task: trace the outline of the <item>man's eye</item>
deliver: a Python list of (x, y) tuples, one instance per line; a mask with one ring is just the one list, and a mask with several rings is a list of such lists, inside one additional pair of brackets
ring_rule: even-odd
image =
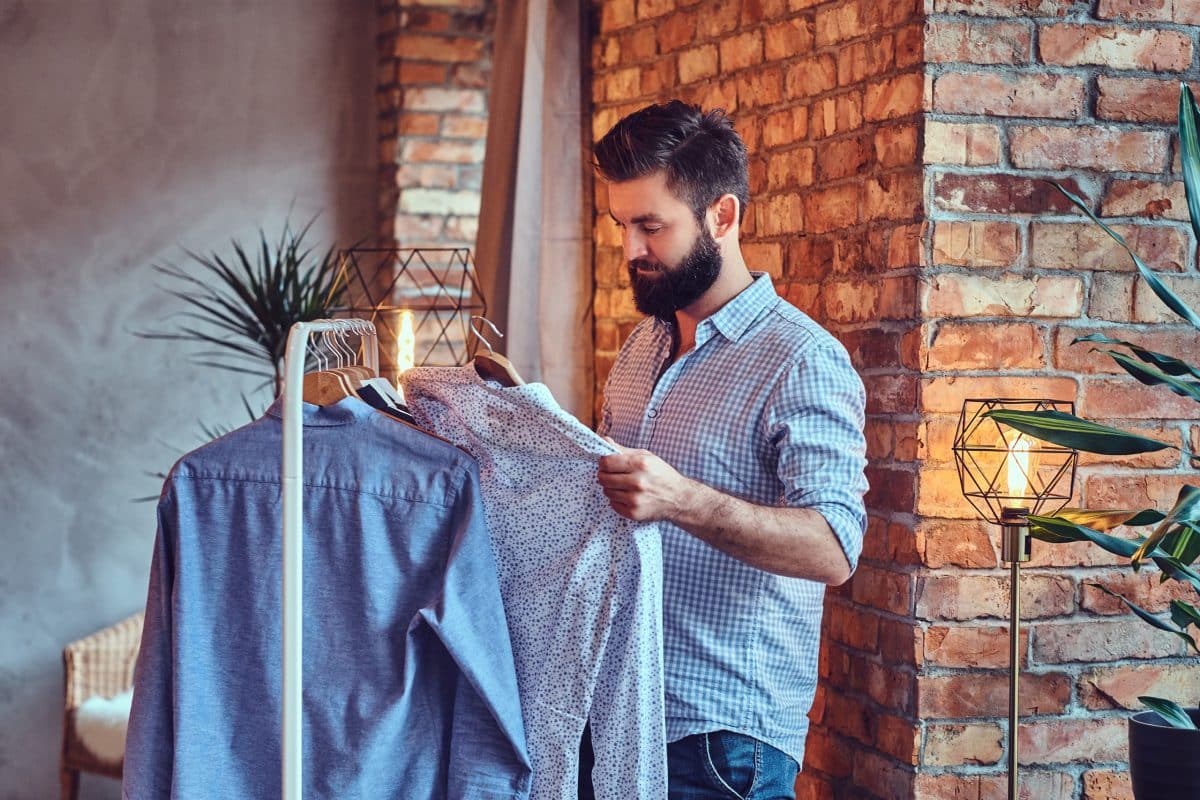
[(644, 226), (643, 231), (648, 235), (654, 235), (659, 233), (664, 229), (660, 226)]

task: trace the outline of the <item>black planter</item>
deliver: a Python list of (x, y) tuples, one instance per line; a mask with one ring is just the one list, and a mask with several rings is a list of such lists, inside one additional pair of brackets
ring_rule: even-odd
[[(1186, 730), (1166, 726), (1154, 711), (1144, 711), (1131, 716), (1129, 727), (1129, 758), (1133, 792), (1136, 800), (1182, 800), (1200, 797), (1200, 730)], [(1200, 726), (1200, 710), (1188, 710), (1189, 715)]]

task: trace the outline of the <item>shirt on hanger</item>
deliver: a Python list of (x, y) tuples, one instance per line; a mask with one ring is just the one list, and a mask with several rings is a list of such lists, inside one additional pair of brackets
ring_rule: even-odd
[[(353, 397), (326, 407), (304, 405), (303, 682), (303, 770), (305, 799), (371, 798), (512, 800), (528, 796), (529, 768), (512, 655), (473, 461), (459, 449), (387, 417)], [(281, 404), (277, 401), (265, 416), (183, 457), (170, 472), (161, 496), (145, 621), (124, 763), (123, 796), (128, 800), (175, 798), (269, 798), (281, 795)]]
[[(752, 284), (697, 326), (694, 348), (671, 363), (672, 325), (651, 317), (640, 323), (624, 344), (609, 375), (599, 430), (624, 446), (650, 450), (686, 476), (754, 504), (811, 508), (825, 517), (853, 570), (861, 550), (866, 517), (862, 496), (865, 491), (864, 389), (841, 343), (776, 293), (768, 274), (756, 273)], [(723, 553), (675, 525), (663, 525), (667, 729), (669, 740), (724, 729), (752, 736), (788, 753), (801, 765), (817, 679), (824, 584), (771, 574)]]
[(423, 426), (467, 449), (478, 460), (489, 532), (493, 542), (514, 653), (533, 775), (531, 796), (536, 800), (577, 798), (579, 746), (585, 721), (590, 721), (595, 760), (595, 796), (603, 800), (658, 800), (666, 797), (661, 610), (661, 550), (659, 525), (630, 522), (613, 512), (597, 482), (598, 459), (615, 449), (560, 407), (542, 383), (505, 387), (481, 379), (471, 365), (459, 368), (415, 368), (403, 376), (408, 405)]

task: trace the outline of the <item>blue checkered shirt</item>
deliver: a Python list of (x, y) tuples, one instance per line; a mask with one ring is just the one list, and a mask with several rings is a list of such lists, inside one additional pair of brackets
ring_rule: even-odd
[[(625, 343), (609, 375), (599, 431), (627, 447), (648, 449), (689, 477), (718, 490), (760, 505), (811, 508), (827, 519), (852, 568), (856, 565), (865, 528), (864, 388), (843, 347), (814, 321), (777, 295), (768, 275), (756, 273), (753, 284), (697, 326), (695, 347), (669, 366), (673, 325), (651, 318), (639, 324)], [(816, 687), (824, 586), (819, 582), (771, 574), (736, 560), (673, 525), (663, 526), (665, 682), (668, 741), (720, 728), (750, 735), (782, 750), (802, 764), (810, 710)]]

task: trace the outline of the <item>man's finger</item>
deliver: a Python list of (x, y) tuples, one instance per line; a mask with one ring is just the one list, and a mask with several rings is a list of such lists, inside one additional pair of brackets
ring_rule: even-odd
[(601, 473), (626, 473), (634, 470), (633, 460), (630, 456), (623, 453), (620, 453), (601, 457), (599, 461), (599, 468)]

